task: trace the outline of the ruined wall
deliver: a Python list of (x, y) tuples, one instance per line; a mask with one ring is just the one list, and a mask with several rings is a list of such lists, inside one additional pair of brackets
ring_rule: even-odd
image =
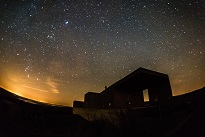
[(101, 99), (100, 94), (98, 93), (89, 92), (85, 94), (84, 102), (86, 102), (84, 104), (86, 108), (99, 108), (99, 105), (100, 107), (102, 103), (100, 102), (102, 102)]
[(73, 103), (73, 107), (82, 108), (84, 108), (85, 107), (84, 102), (80, 101), (74, 101)]
[[(144, 136), (145, 134), (158, 135), (161, 129), (160, 127), (159, 129), (160, 121), (160, 115), (158, 109), (159, 108), (153, 107), (149, 108), (133, 109), (103, 109), (77, 108), (73, 108), (73, 114), (77, 114), (89, 121), (93, 123), (99, 123), (104, 126), (101, 127), (115, 128), (119, 129), (119, 132), (125, 131), (127, 137), (128, 135), (127, 131), (132, 132), (134, 131), (136, 135), (142, 136), (143, 135)], [(112, 131), (114, 130), (109, 129)]]
[(122, 116), (123, 113), (125, 115), (126, 112), (123, 110), (117, 109), (113, 110), (115, 109), (99, 109), (83, 108), (73, 108), (73, 114), (77, 114), (89, 121), (106, 120), (108, 122), (116, 124), (119, 124), (120, 120), (120, 119), (124, 118)]
[(120, 80), (120, 83), (114, 84), (106, 89), (100, 93), (98, 93), (88, 92), (85, 96), (85, 108), (130, 108), (141, 107), (145, 106), (143, 91), (144, 89), (148, 89), (149, 99), (149, 105), (154, 106), (162, 105), (166, 105), (169, 104), (172, 98), (172, 93), (168, 75), (163, 74), (159, 74), (156, 72), (149, 71), (147, 70), (146, 72), (142, 71), (138, 75), (130, 77), (124, 81)]
[(160, 93), (159, 95), (161, 100), (161, 105), (165, 105), (169, 104), (172, 99), (172, 91), (169, 79), (168, 75), (167, 78), (164, 79), (163, 84), (161, 84), (160, 90), (161, 88)]

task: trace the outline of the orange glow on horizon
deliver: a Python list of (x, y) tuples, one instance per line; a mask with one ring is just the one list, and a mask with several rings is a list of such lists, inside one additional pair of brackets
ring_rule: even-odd
[[(56, 94), (59, 94), (59, 91), (58, 91), (56, 86), (57, 84), (51, 80), (48, 81), (48, 87), (50, 87), (49, 90), (45, 90), (46, 88), (47, 87), (40, 82), (35, 82), (29, 83), (26, 79), (22, 78), (17, 77), (19, 76), (9, 74), (6, 78), (5, 76), (3, 80), (4, 85), (1, 84), (0, 86), (8, 91), (17, 95), (23, 97), (36, 101), (49, 104), (56, 105), (70, 106), (69, 102), (64, 102), (59, 99), (61, 98), (56, 98)], [(23, 83), (25, 84), (20, 84)], [(31, 85), (33, 86), (30, 86)]]
[[(40, 102), (56, 105), (71, 106), (72, 106), (74, 100), (82, 100), (83, 102), (84, 94), (90, 91), (97, 92), (101, 92), (103, 89), (98, 88), (105, 83), (100, 83), (101, 85), (95, 87), (95, 90), (91, 90), (94, 86), (92, 82), (78, 81), (73, 84), (74, 83), (66, 83), (65, 81), (57, 79), (53, 77), (47, 76), (44, 77), (44, 79), (36, 80), (37, 79), (32, 79), (32, 73), (28, 79), (27, 75), (23, 75), (10, 71), (12, 70), (6, 69), (8, 70), (3, 70), (5, 71), (4, 75), (0, 77), (0, 86), (5, 89), (17, 95), (33, 100)], [(203, 81), (199, 82), (192, 82), (192, 84), (187, 84), (187, 79), (192, 76), (190, 75), (184, 76), (183, 75), (184, 79), (179, 79), (183, 76), (179, 75), (178, 75), (174, 77), (170, 76), (170, 82), (172, 89), (173, 96), (174, 95), (178, 95), (193, 91), (202, 87), (201, 85), (204, 85)], [(117, 81), (120, 79), (116, 79), (118, 80), (111, 82), (108, 83), (112, 84)], [(11, 73), (6, 73), (9, 72)]]

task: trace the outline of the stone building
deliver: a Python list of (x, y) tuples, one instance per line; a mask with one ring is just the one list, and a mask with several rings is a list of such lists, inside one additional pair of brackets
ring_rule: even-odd
[[(73, 107), (95, 108), (100, 108), (98, 109), (105, 108), (134, 108), (148, 106), (155, 106), (162, 105), (160, 106), (166, 105), (171, 102), (172, 96), (172, 92), (170, 83), (168, 75), (150, 70), (142, 68), (138, 68), (138, 69), (120, 80), (108, 87), (107, 87), (100, 93), (89, 92), (85, 94), (84, 101), (85, 102), (74, 101)], [(145, 100), (145, 96), (147, 96), (147, 101)]]

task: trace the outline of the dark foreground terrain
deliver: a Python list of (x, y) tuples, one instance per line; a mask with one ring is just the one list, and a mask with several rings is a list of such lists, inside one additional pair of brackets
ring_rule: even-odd
[(52, 106), (48, 104), (45, 104), (26, 99), (15, 95), (1, 88), (0, 95), (0, 137), (106, 137), (125, 137), (129, 136), (142, 137), (191, 137), (195, 136), (200, 137), (205, 137), (205, 88), (200, 89), (186, 94), (174, 97), (172, 102), (169, 106), (163, 107), (158, 106), (140, 109), (131, 109), (124, 111), (124, 113), (120, 114), (121, 119), (118, 119), (118, 123), (104, 120), (101, 120), (90, 122), (79, 116), (71, 113), (73, 108), (62, 106)]

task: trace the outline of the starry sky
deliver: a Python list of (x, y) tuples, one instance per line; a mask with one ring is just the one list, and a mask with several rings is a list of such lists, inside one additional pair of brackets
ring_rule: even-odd
[(73, 100), (83, 100), (84, 94), (90, 91), (95, 92), (101, 92), (105, 87), (110, 85), (124, 77), (138, 68), (141, 67), (168, 74), (170, 79), (173, 95), (179, 95), (205, 86), (205, 0), (174, 0), (170, 1), (166, 0), (5, 0), (1, 1), (0, 9), (0, 86), (16, 94), (32, 99), (53, 104), (72, 106)]

